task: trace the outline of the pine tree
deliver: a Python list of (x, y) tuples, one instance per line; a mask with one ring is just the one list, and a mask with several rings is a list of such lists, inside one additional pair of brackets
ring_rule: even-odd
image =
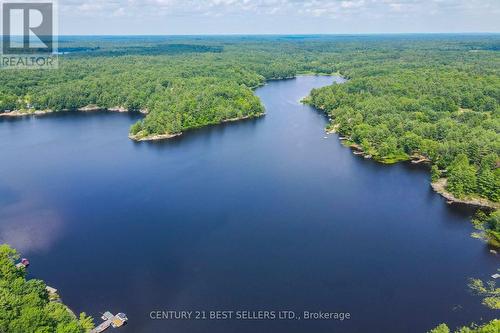
[(489, 198), (493, 198), (495, 190), (495, 178), (493, 173), (490, 169), (486, 167), (487, 168), (481, 168), (478, 175), (477, 180), (477, 191), (482, 197)]
[(431, 170), (431, 180), (432, 182), (436, 182), (441, 177), (441, 173), (437, 165), (432, 165)]
[(468, 157), (464, 154), (459, 154), (455, 159), (451, 165), (449, 169), (449, 173), (447, 189), (452, 193), (458, 197), (463, 197), (468, 194), (474, 193), (477, 187), (476, 178), (476, 168), (470, 165)]

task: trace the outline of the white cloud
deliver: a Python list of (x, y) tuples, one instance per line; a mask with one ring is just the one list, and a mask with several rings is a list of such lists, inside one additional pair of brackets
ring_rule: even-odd
[[(59, 0), (62, 15), (66, 15), (68, 22), (70, 17), (91, 18), (106, 18), (111, 21), (116, 18), (145, 19), (149, 18), (158, 19), (163, 18), (171, 21), (176, 18), (203, 19), (208, 17), (218, 21), (210, 25), (223, 27), (224, 22), (232, 19), (243, 18), (260, 22), (277, 18), (287, 18), (294, 23), (298, 20), (327, 19), (345, 22), (355, 22), (361, 25), (372, 20), (387, 21), (380, 26), (392, 26), (397, 23), (401, 25), (401, 31), (407, 26), (409, 16), (424, 27), (426, 19), (430, 27), (434, 25), (442, 30), (446, 28), (445, 24), (458, 20), (465, 21), (468, 25), (466, 31), (476, 26), (475, 31), (484, 30), (487, 25), (489, 31), (500, 31), (500, 25), (494, 21), (500, 21), (494, 16), (500, 14), (500, 0), (121, 0)], [(433, 16), (436, 22), (431, 22)]]
[(90, 12), (97, 15), (110, 15), (119, 9), (125, 12), (130, 10), (130, 15), (152, 12), (175, 15), (180, 13), (194, 15), (204, 15), (218, 12), (225, 14), (267, 14), (271, 15), (280, 13), (299, 14), (327, 15), (333, 12), (337, 13), (357, 11), (361, 13), (368, 10), (385, 11), (394, 11), (410, 10), (423, 12), (436, 11), (463, 11), (483, 9), (500, 10), (500, 1), (496, 0), (306, 0), (302, 1), (298, 0), (110, 0), (59, 0), (64, 11), (76, 10), (86, 13)]

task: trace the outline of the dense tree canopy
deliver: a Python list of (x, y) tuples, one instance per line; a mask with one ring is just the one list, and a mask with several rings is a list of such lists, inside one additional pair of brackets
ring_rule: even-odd
[(346, 84), (327, 87), (313, 91), (308, 101), (315, 106), (324, 110), (329, 114), (337, 130), (377, 160), (388, 163), (410, 159), (411, 155), (429, 158), (433, 162), (432, 176), (435, 181), (442, 176), (448, 177), (447, 189), (459, 199), (477, 195), (497, 203), (500, 198), (500, 172), (498, 166), (500, 147), (500, 56), (498, 52), (499, 40), (495, 40), (491, 45), (480, 50), (470, 48), (470, 40), (456, 43), (445, 43), (439, 46), (422, 42), (414, 43), (422, 49), (401, 47), (385, 54), (379, 51), (354, 57), (341, 65), (341, 71), (351, 78)]
[[(265, 110), (252, 90), (272, 79), (290, 78), (302, 73), (341, 74), (350, 80), (346, 83), (314, 90), (306, 101), (327, 112), (338, 132), (376, 160), (389, 163), (410, 159), (414, 155), (432, 161), (431, 179), (448, 178), (447, 189), (459, 198), (480, 196), (496, 203), (500, 200), (500, 74), (500, 38), (496, 35), (402, 35), (398, 36), (371, 36), (191, 37), (154, 37), (120, 38), (65, 37), (61, 41), (60, 69), (43, 71), (21, 70), (0, 70), (0, 112), (19, 110), (26, 112), (48, 109), (55, 111), (72, 110), (88, 106), (148, 111), (147, 117), (130, 127), (132, 134), (142, 136), (177, 133), (194, 128), (237, 118), (260, 116)], [(0, 247), (0, 332), (83, 332), (92, 322), (87, 317), (75, 318), (62, 304), (50, 302), (43, 281), (26, 280), (24, 271), (13, 267), (18, 254), (6, 246)], [(500, 242), (500, 224), (495, 212), (479, 222), (486, 233)], [(456, 332), (499, 332), (499, 321), (494, 321), (482, 327), (464, 328)], [(443, 325), (432, 332), (449, 332), (447, 326)], [(478, 290), (492, 293), (490, 289), (477, 284)]]
[(0, 112), (8, 110), (73, 110), (87, 106), (150, 111), (146, 117), (131, 128), (131, 134), (139, 136), (179, 133), (189, 129), (230, 120), (262, 115), (265, 110), (251, 89), (264, 84), (266, 80), (293, 77), (300, 73), (340, 73), (350, 79), (347, 83), (314, 90), (307, 102), (329, 113), (336, 129), (377, 161), (391, 163), (419, 156), (432, 160), (432, 179), (447, 178), (447, 189), (458, 198), (480, 196), (494, 202), (500, 201), (500, 135), (500, 38), (496, 35), (404, 35), (400, 36), (332, 36), (160, 37), (119, 38), (66, 37), (61, 40), (61, 50), (67, 53), (60, 57), (60, 69), (50, 71), (0, 70)]
[(0, 332), (21, 333), (31, 332), (42, 333), (71, 333), (86, 332), (93, 327), (93, 320), (82, 313), (78, 319), (64, 304), (57, 302), (51, 302), (45, 284), (39, 280), (27, 280), (25, 276), (25, 268), (16, 268), (15, 263), (19, 258), (17, 252), (6, 245), (0, 245)]
[(490, 322), (483, 325), (474, 325), (470, 327), (463, 327), (451, 332), (450, 328), (446, 324), (442, 324), (437, 327), (428, 333), (449, 333), (453, 332), (458, 333), (496, 333), (500, 331), (500, 320), (494, 320)]

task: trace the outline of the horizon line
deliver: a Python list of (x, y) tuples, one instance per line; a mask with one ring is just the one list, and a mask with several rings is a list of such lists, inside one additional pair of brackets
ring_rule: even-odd
[(466, 32), (376, 32), (354, 33), (223, 33), (191, 34), (61, 34), (55, 35), (60, 37), (69, 36), (125, 36), (123, 37), (132, 36), (159, 36), (157, 37), (166, 36), (355, 36), (378, 35), (500, 35), (500, 32), (485, 32), (470, 31)]

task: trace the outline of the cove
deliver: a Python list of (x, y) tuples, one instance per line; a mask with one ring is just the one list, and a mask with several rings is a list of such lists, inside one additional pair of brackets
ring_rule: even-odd
[[(326, 118), (322, 113), (297, 102), (313, 88), (343, 81), (334, 77), (302, 76), (292, 80), (274, 81), (256, 91), (266, 107), (267, 115), (258, 119), (201, 129), (164, 142), (134, 143), (127, 138), (128, 129), (141, 115), (109, 113), (64, 113), (38, 118), (0, 119), (0, 242), (9, 243), (30, 259), (29, 277), (42, 279), (58, 289), (64, 301), (76, 312), (84, 311), (99, 319), (99, 311), (126, 312), (130, 324), (116, 332), (425, 332), (443, 321), (451, 327), (494, 318), (495, 313), (480, 305), (481, 300), (467, 290), (468, 277), (486, 278), (496, 270), (498, 261), (481, 242), (471, 238), (470, 209), (451, 207), (430, 188), (426, 169), (406, 164), (386, 166), (355, 156), (332, 135), (325, 136)], [(350, 320), (167, 320), (150, 318), (151, 311), (239, 311), (250, 314), (259, 311), (288, 311), (318, 313), (350, 313)]]

